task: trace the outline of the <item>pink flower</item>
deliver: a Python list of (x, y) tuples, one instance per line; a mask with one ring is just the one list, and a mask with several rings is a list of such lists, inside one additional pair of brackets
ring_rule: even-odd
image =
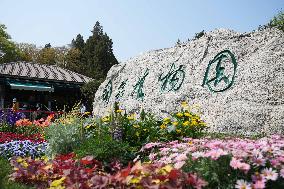
[(151, 149), (152, 148), (160, 145), (160, 143), (156, 142), (152, 143), (148, 143), (142, 148), (143, 150), (146, 149)]
[(175, 160), (178, 161), (184, 161), (188, 159), (187, 155), (185, 153), (181, 153), (183, 154), (178, 154), (180, 155), (176, 156)]
[(256, 189), (264, 189), (265, 187), (265, 180), (258, 180), (253, 184), (253, 188)]
[(186, 162), (184, 161), (181, 161), (177, 162), (174, 164), (174, 168), (176, 169), (180, 169)]
[(231, 161), (230, 162), (230, 166), (234, 169), (238, 169), (240, 162), (240, 161), (233, 157)]
[(208, 183), (200, 178), (197, 178), (199, 177), (195, 174), (188, 174), (187, 184), (191, 185), (192, 186), (196, 189), (202, 189), (202, 187), (205, 187)]
[(236, 159), (236, 158), (233, 157), (230, 163), (230, 166), (234, 169), (239, 169), (245, 172), (248, 172), (249, 168), (250, 170), (250, 165), (246, 163), (241, 162), (241, 161)]
[(243, 180), (237, 180), (237, 182), (235, 186), (236, 189), (252, 189), (250, 184), (247, 182)]
[(153, 161), (157, 155), (156, 153), (151, 153), (149, 156), (150, 161)]
[(216, 160), (221, 156), (229, 154), (225, 151), (221, 149), (216, 149), (218, 150), (212, 150), (206, 153), (205, 156), (205, 157), (209, 157), (214, 160)]
[(253, 160), (253, 164), (257, 166), (264, 166), (266, 162), (266, 160), (262, 157), (255, 157)]
[(266, 168), (262, 170), (262, 174), (265, 179), (269, 180), (273, 180), (273, 181), (277, 180), (278, 176), (278, 173), (276, 171), (272, 170), (272, 168)]
[(284, 169), (283, 167), (280, 171), (280, 175), (283, 179), (284, 177)]

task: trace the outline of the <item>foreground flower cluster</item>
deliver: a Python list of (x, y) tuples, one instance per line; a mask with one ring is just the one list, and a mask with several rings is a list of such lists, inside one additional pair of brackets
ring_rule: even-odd
[(193, 188), (200, 189), (207, 185), (207, 183), (195, 174), (191, 173), (186, 173), (180, 170), (175, 169), (169, 165), (160, 165), (148, 163), (141, 164), (139, 161), (132, 167), (129, 165), (126, 169), (121, 169), (119, 163), (113, 163), (111, 166), (112, 174), (105, 172), (101, 163), (97, 161), (91, 156), (86, 157), (78, 160), (74, 159), (74, 154), (57, 156), (54, 160), (49, 160), (45, 158), (36, 159), (16, 157), (12, 158), (11, 163), (13, 165), (15, 172), (11, 175), (10, 179), (15, 181), (33, 185), (39, 188), (79, 188), (89, 189), (90, 188), (139, 188), (166, 188), (170, 189), (183, 188)]
[(264, 138), (255, 140), (235, 138), (231, 139), (212, 139), (208, 138), (202, 139), (186, 139), (182, 142), (174, 141), (167, 143), (149, 143), (144, 146), (141, 151), (151, 151), (149, 157), (150, 161), (160, 164), (173, 164), (176, 169), (196, 166), (195, 164), (202, 162), (206, 159), (207, 162), (215, 162), (224, 157), (229, 158), (228, 165), (224, 160), (222, 166), (228, 166), (229, 170), (228, 174), (239, 172), (242, 179), (237, 180), (235, 187), (238, 188), (252, 188), (256, 189), (265, 188), (267, 184), (271, 184), (275, 181), (283, 181), (284, 175), (284, 138), (279, 136), (273, 136)]
[(31, 156), (32, 158), (39, 157), (44, 155), (47, 147), (47, 143), (45, 142), (37, 143), (39, 142), (32, 142), (29, 140), (24, 140), (22, 141), (13, 141), (0, 144), (0, 156), (5, 158), (9, 158), (15, 156), (27, 157)]
[(35, 134), (27, 136), (23, 135), (25, 134), (21, 134), (10, 132), (0, 132), (0, 143), (10, 142), (12, 141), (21, 140), (19, 141), (24, 140), (28, 140), (32, 142), (39, 142), (37, 143), (45, 142), (45, 141), (42, 135), (40, 134)]

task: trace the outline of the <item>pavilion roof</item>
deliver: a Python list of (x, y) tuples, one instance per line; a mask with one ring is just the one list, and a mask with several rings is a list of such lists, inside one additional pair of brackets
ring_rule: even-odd
[(60, 67), (55, 65), (51, 65), (41, 64), (29, 62), (10, 62), (12, 63), (8, 63), (0, 64), (0, 76), (11, 76), (15, 78), (21, 78), (37, 80), (56, 81), (75, 83), (86, 83), (92, 80), (92, 79), (86, 76), (80, 74)]

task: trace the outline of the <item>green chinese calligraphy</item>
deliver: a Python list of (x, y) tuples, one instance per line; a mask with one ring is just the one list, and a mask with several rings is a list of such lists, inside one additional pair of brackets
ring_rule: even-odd
[[(203, 86), (207, 85), (210, 91), (213, 92), (222, 92), (228, 89), (233, 85), (236, 72), (237, 64), (236, 60), (233, 54), (228, 50), (224, 50), (216, 55), (213, 60), (210, 61), (206, 70), (205, 76), (204, 77), (202, 86)], [(213, 72), (214, 74), (214, 69), (212, 72), (211, 68), (213, 64), (217, 64), (215, 68), (215, 75), (213, 74), (214, 77), (210, 78), (211, 79), (208, 78), (210, 73)], [(227, 69), (225, 70), (224, 64), (225, 65), (227, 65)], [(228, 60), (229, 62), (232, 65), (228, 65)]]
[(123, 81), (118, 88), (118, 92), (115, 97), (116, 97), (116, 101), (117, 100), (123, 96), (124, 95), (126, 83), (128, 79), (127, 79)]
[(142, 99), (143, 102), (144, 98), (145, 95), (143, 91), (143, 87), (145, 79), (149, 73), (149, 69), (147, 67), (147, 69), (144, 73), (144, 75), (140, 78), (139, 79), (135, 86), (134, 85), (134, 89), (132, 93), (131, 92), (131, 96), (134, 96), (135, 92), (136, 94), (136, 98), (138, 99)]
[(108, 102), (109, 102), (110, 96), (111, 98), (112, 90), (112, 80), (109, 80), (109, 81), (105, 87), (103, 91), (103, 93), (102, 97), (103, 101)]
[(183, 82), (185, 77), (184, 67), (185, 66), (181, 65), (176, 69), (174, 63), (173, 62), (168, 73), (164, 76), (163, 75), (163, 74), (160, 75), (158, 81), (161, 82), (162, 82), (161, 90), (164, 91), (175, 91), (179, 90), (182, 85)]

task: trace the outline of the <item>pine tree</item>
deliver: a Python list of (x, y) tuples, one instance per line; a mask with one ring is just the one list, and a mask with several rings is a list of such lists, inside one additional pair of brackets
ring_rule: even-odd
[(98, 79), (105, 78), (108, 71), (113, 65), (118, 63), (113, 53), (112, 45), (113, 45), (112, 41), (108, 36), (107, 34), (103, 32), (103, 28), (100, 24), (99, 22), (96, 22), (95, 26), (93, 27), (92, 34), (87, 40), (85, 45), (84, 52), (84, 57), (86, 61), (86, 75), (95, 79)]
[(73, 39), (71, 43), (71, 47), (73, 48), (77, 48), (78, 50), (83, 51), (85, 44), (85, 42), (82, 35), (79, 34), (77, 35), (75, 40)]

